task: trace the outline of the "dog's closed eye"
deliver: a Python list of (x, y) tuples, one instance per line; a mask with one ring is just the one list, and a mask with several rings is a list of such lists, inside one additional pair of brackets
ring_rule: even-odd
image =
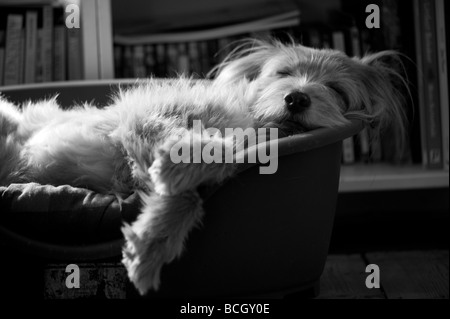
[(349, 105), (349, 98), (345, 91), (336, 84), (334, 83), (329, 83), (328, 86), (331, 90), (335, 92), (336, 94), (342, 98), (345, 105), (347, 108)]
[(292, 72), (290, 70), (287, 69), (283, 70), (277, 71), (276, 75), (280, 77), (283, 77), (292, 76)]

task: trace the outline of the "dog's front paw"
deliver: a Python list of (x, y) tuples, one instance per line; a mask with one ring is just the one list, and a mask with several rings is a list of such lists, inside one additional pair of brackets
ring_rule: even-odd
[(163, 241), (157, 242), (153, 241), (150, 243), (145, 240), (145, 238), (140, 238), (133, 230), (132, 226), (126, 224), (122, 229), (126, 242), (122, 252), (122, 262), (125, 266), (128, 272), (129, 279), (133, 283), (140, 293), (142, 295), (151, 290), (158, 290), (160, 283), (160, 273), (162, 267), (166, 261), (166, 256), (167, 249), (165, 246)]
[(123, 250), (123, 257), (122, 262), (126, 267), (129, 278), (142, 295), (151, 290), (157, 290), (160, 285), (160, 274), (163, 266), (181, 255), (184, 247), (184, 242), (191, 229), (199, 223), (203, 214), (201, 197), (195, 192), (185, 192), (185, 193), (171, 197), (154, 194), (148, 195), (140, 194), (143, 204), (143, 211), (132, 225), (125, 224), (122, 230), (126, 241)]

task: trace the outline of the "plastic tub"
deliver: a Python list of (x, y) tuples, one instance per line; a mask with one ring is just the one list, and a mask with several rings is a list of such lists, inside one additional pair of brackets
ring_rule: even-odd
[[(338, 191), (341, 158), (342, 140), (359, 132), (363, 126), (360, 122), (355, 121), (344, 127), (319, 129), (302, 134), (278, 139), (278, 171), (272, 175), (260, 175), (258, 165), (242, 165), (237, 176), (214, 188), (201, 189), (206, 213), (202, 227), (193, 230), (187, 241), (184, 256), (163, 268), (161, 289), (156, 293), (149, 293), (148, 297), (160, 297), (273, 296), (317, 287), (325, 264), (331, 235)], [(125, 219), (119, 208), (112, 209), (108, 218), (101, 217), (102, 230), (109, 232), (106, 241), (80, 245), (63, 243), (57, 238), (46, 240), (37, 239), (26, 233), (12, 230), (3, 222), (0, 227), (0, 235), (11, 244), (29, 254), (35, 254), (53, 261), (57, 260), (70, 262), (100, 260), (111, 257), (120, 260), (123, 241), (119, 231), (123, 219), (131, 220), (139, 214), (138, 203), (132, 201), (128, 208), (132, 210)], [(99, 106), (107, 104), (112, 91), (118, 84), (129, 85), (136, 81), (117, 81), (73, 82), (13, 87), (3, 90), (2, 94), (11, 101), (19, 102), (40, 99), (59, 93), (58, 100), (61, 105), (70, 106), (75, 102), (92, 101)], [(100, 221), (97, 217), (82, 216), (86, 228)], [(78, 218), (68, 213), (67, 219)], [(26, 224), (27, 219), (20, 222)]]

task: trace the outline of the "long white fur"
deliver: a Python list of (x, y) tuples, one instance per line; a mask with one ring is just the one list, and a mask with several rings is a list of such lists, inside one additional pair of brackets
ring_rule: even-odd
[[(196, 190), (199, 184), (220, 182), (234, 174), (235, 165), (222, 163), (187, 163), (173, 164), (169, 155), (172, 146), (177, 140), (192, 146), (194, 139), (202, 145), (212, 142), (235, 148), (233, 142), (205, 134), (196, 134), (191, 127), (193, 120), (201, 120), (204, 128), (214, 127), (222, 131), (226, 128), (276, 127), (292, 133), (306, 129), (337, 126), (347, 123), (349, 118), (358, 118), (367, 122), (377, 135), (379, 130), (390, 123), (395, 125), (400, 135), (404, 136), (405, 120), (402, 95), (393, 83), (405, 84), (397, 73), (383, 62), (386, 58), (396, 58), (395, 52), (384, 52), (362, 58), (350, 58), (336, 51), (311, 49), (297, 44), (284, 45), (277, 41), (267, 42), (254, 41), (244, 49), (238, 50), (216, 69), (217, 77), (213, 82), (195, 81), (184, 78), (167, 81), (152, 79), (131, 89), (119, 91), (110, 105), (101, 109), (86, 104), (63, 111), (54, 99), (24, 104), (20, 108), (0, 97), (0, 184), (35, 182), (54, 185), (67, 184), (79, 187), (86, 187), (102, 193), (113, 193), (120, 197), (133, 192), (139, 192), (142, 202), (142, 212), (133, 224), (124, 226), (123, 231), (126, 241), (123, 252), (123, 261), (131, 280), (142, 294), (159, 287), (161, 267), (182, 253), (184, 242), (190, 230), (200, 223), (203, 212), (201, 199)], [(309, 108), (298, 114), (291, 114), (286, 108), (284, 97), (295, 90), (308, 94), (312, 102)]]

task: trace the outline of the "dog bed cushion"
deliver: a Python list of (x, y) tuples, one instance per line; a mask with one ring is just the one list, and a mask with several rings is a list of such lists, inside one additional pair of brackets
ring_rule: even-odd
[(23, 184), (14, 184), (0, 187), (1, 201), (0, 199), (1, 224), (10, 230), (34, 239), (61, 244), (87, 244), (98, 243), (122, 237), (120, 229), (124, 221), (129, 222), (135, 219), (139, 212), (139, 206), (140, 202), (137, 194), (132, 194), (119, 203), (117, 196), (99, 194), (88, 189), (72, 187), (68, 185), (59, 186), (45, 185), (34, 183), (27, 183)]

